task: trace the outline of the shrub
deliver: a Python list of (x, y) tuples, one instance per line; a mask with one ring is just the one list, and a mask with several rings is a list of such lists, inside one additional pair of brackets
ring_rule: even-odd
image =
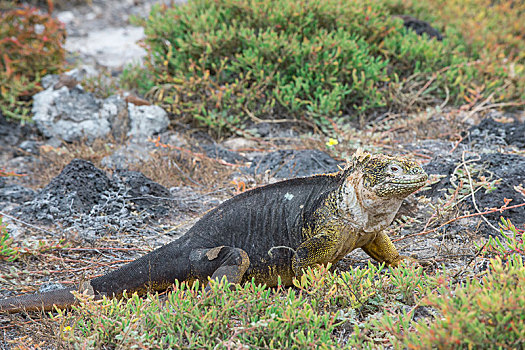
[(230, 284), (223, 282), (214, 284), (210, 293), (204, 293), (197, 282), (191, 287), (177, 282), (164, 303), (158, 296), (150, 295), (145, 299), (141, 299), (135, 293), (130, 299), (104, 301), (85, 303), (80, 307), (72, 307), (79, 313), (75, 316), (60, 311), (58, 318), (65, 317), (61, 327), (61, 337), (79, 347), (97, 348), (101, 347), (180, 348), (196, 349), (229, 348), (245, 348), (250, 347), (270, 349), (299, 348), (334, 348), (335, 342), (331, 335), (336, 324), (334, 316), (328, 313), (318, 314), (302, 294), (290, 289), (278, 294), (267, 288), (250, 283), (243, 286)]
[[(363, 322), (363, 316), (383, 311), (405, 297), (404, 293), (422, 294), (436, 283), (424, 275), (418, 266), (401, 264), (398, 275), (394, 276), (382, 265), (369, 264), (339, 273), (330, 271), (331, 266), (321, 266), (306, 269), (305, 273), (293, 282), (296, 288), (279, 287), (272, 289), (249, 282), (242, 285), (212, 282), (210, 292), (203, 292), (202, 285), (175, 282), (173, 290), (163, 299), (150, 294), (143, 300), (135, 294), (129, 299), (92, 301), (73, 307), (74, 313), (59, 312), (55, 319), (60, 326), (59, 337), (79, 347), (122, 347), (137, 346), (143, 348), (246, 348), (287, 349), (310, 348), (333, 349), (361, 347), (364, 341), (371, 346), (376, 343), (366, 335), (372, 331), (372, 322)], [(395, 286), (394, 290), (390, 286), (392, 281)]]
[[(330, 119), (386, 105), (385, 89), (391, 68), (411, 66), (409, 74), (420, 68), (429, 72), (458, 61), (441, 42), (423, 39), (403, 30), (401, 21), (392, 18), (380, 1), (373, 1), (367, 6), (360, 2), (305, 0), (300, 1), (198, 0), (172, 8), (155, 6), (148, 18), (142, 21), (147, 37), (145, 42), (150, 55), (146, 67), (155, 86), (149, 94), (168, 106), (178, 115), (188, 118), (217, 132), (234, 130), (238, 123), (250, 119), (258, 120), (278, 115), (293, 118), (307, 118), (322, 126), (330, 126)], [(414, 45), (413, 56), (402, 57), (402, 63), (396, 57), (403, 56), (402, 47)]]
[[(517, 39), (521, 26), (510, 22), (514, 29), (512, 39), (505, 39), (510, 30), (495, 30), (494, 36), (510, 44), (510, 48), (498, 51), (497, 58), (486, 64), (487, 55), (495, 56), (493, 50), (479, 51), (483, 36), (477, 35), (471, 41), (467, 34), (476, 31), (474, 26), (461, 35), (464, 25), (458, 17), (447, 26), (446, 37), (442, 42), (419, 36), (403, 27), (402, 20), (391, 15), (400, 13), (413, 14), (424, 19), (435, 20), (438, 25), (445, 25), (432, 15), (440, 1), (426, 0), (423, 5), (416, 2), (387, 1), (291, 0), (280, 1), (272, 0), (195, 0), (178, 7), (155, 6), (147, 19), (136, 21), (143, 25), (147, 36), (145, 44), (150, 56), (144, 69), (138, 74), (127, 73), (128, 82), (134, 77), (141, 76), (140, 83), (144, 94), (149, 89), (149, 95), (169, 108), (178, 116), (219, 133), (236, 131), (248, 120), (258, 121), (276, 116), (305, 119), (322, 127), (330, 127), (333, 121), (384, 106), (406, 108), (406, 103), (393, 101), (392, 96), (400, 93), (422, 97), (427, 104), (446, 98), (461, 103), (472, 87), (495, 100), (525, 97), (525, 86), (519, 73), (523, 67), (519, 62), (523, 51)], [(473, 5), (485, 0), (470, 0), (468, 9), (473, 10)], [(453, 2), (451, 8), (460, 11), (460, 2)], [(500, 55), (518, 60), (505, 63)], [(522, 14), (513, 14), (511, 20), (521, 20)], [(459, 12), (437, 12), (450, 17)], [(508, 22), (501, 14), (499, 20)], [(492, 28), (490, 20), (486, 32)]]
[(500, 236), (489, 237), (489, 240), (482, 246), (477, 248), (479, 251), (484, 253), (484, 255), (500, 257), (500, 258), (504, 259), (514, 254), (520, 254), (525, 255), (525, 230), (517, 228), (510, 220), (503, 217), (501, 217), (500, 230)]
[(4, 11), (0, 11), (0, 111), (9, 118), (28, 119), (30, 100), (32, 95), (40, 90), (39, 82), (41, 77), (46, 74), (59, 72), (63, 65), (65, 52), (62, 46), (65, 39), (65, 30), (62, 24), (48, 14), (42, 13), (35, 8), (23, 7)]
[(412, 15), (420, 19), (429, 21), (439, 28), (444, 28), (445, 44), (455, 53), (469, 58), (470, 69), (464, 66), (453, 67), (445, 73), (454, 86), (463, 85), (461, 92), (457, 97), (464, 98), (464, 93), (466, 87), (474, 82), (483, 88), (485, 97), (491, 96), (491, 101), (521, 100), (525, 99), (525, 17), (525, 2), (516, 1), (468, 0), (424, 0), (420, 1), (408, 0), (386, 0), (384, 5), (394, 14), (405, 14)]
[(480, 282), (476, 279), (468, 280), (463, 284), (452, 287), (446, 282), (442, 283), (437, 293), (429, 296), (427, 300), (427, 304), (437, 309), (440, 315), (431, 324), (421, 323), (416, 325), (416, 332), (406, 333), (403, 340), (405, 346), (410, 349), (421, 348), (429, 349), (433, 348), (444, 349), (456, 348), (517, 349), (525, 346), (525, 315), (523, 311), (525, 307), (525, 296), (522, 292), (525, 288), (525, 268), (522, 256), (515, 254), (509, 258), (508, 263), (503, 263), (499, 258), (492, 260), (489, 272)]

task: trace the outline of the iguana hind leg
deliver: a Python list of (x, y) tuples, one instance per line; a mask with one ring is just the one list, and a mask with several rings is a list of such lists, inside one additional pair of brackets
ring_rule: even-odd
[(190, 262), (191, 278), (198, 279), (206, 283), (209, 277), (215, 280), (221, 280), (224, 276), (230, 283), (240, 283), (244, 275), (250, 264), (249, 258), (247, 254), (244, 250), (237, 248), (225, 246), (205, 249), (194, 249), (190, 254)]

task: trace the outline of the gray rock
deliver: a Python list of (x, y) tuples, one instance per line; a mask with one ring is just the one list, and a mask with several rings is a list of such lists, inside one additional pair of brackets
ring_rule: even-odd
[(30, 200), (35, 196), (35, 191), (17, 184), (12, 184), (3, 186), (2, 187), (0, 183), (0, 202), (22, 203)]
[(65, 24), (68, 24), (74, 21), (75, 20), (75, 16), (73, 12), (71, 11), (61, 11), (56, 14), (57, 19)]
[[(20, 121), (13, 119), (9, 119), (0, 112), (0, 163), (6, 161), (2, 158), (8, 154), (7, 150), (18, 144), (22, 141), (31, 137), (35, 132), (34, 127), (28, 123), (21, 123)], [(1, 164), (0, 168), (5, 167), (5, 164)]]
[(130, 164), (135, 164), (142, 161), (146, 161), (150, 159), (150, 152), (153, 148), (154, 145), (151, 143), (137, 142), (129, 142), (129, 143), (115, 151), (114, 153), (102, 159), (101, 165), (107, 168), (118, 169), (128, 169)]
[(34, 217), (38, 221), (46, 222), (50, 218), (49, 224), (55, 219), (59, 219), (63, 216), (68, 217), (80, 213), (88, 213), (94, 205), (104, 202), (100, 194), (114, 188), (112, 182), (103, 171), (95, 167), (92, 163), (79, 159), (75, 159), (64, 168), (60, 174), (56, 177), (35, 196), (32, 203), (26, 203), (22, 208), (21, 212), (28, 216)]
[(128, 111), (131, 127), (128, 133), (128, 137), (142, 138), (144, 139), (152, 136), (155, 134), (165, 131), (169, 125), (169, 119), (166, 111), (158, 106), (136, 106), (132, 104), (129, 104)]
[(174, 203), (173, 198), (169, 190), (149, 179), (140, 173), (131, 171), (116, 171), (110, 179), (105, 172), (97, 168), (91, 163), (85, 160), (75, 159), (63, 169), (63, 171), (29, 201), (11, 210), (10, 214), (27, 222), (34, 222), (40, 224), (60, 224), (64, 231), (71, 231), (78, 232), (83, 239), (90, 240), (95, 239), (109, 232), (144, 232), (149, 230), (143, 226), (154, 220), (159, 220), (173, 214), (174, 210)]
[(59, 283), (55, 282), (49, 282), (42, 285), (41, 285), (38, 291), (40, 293), (50, 292), (52, 291), (64, 289), (66, 288), (65, 286)]
[[(16, 241), (27, 234), (27, 226), (20, 222), (10, 217), (4, 215), (2, 218), (2, 222), (11, 238)], [(3, 203), (0, 202), (0, 206), (3, 213), (12, 211), (14, 207), (11, 205), (3, 206)]]
[(62, 144), (62, 140), (56, 137), (53, 137), (47, 140), (46, 139), (45, 145), (47, 145), (53, 148), (57, 148), (61, 146)]
[(338, 165), (344, 168), (344, 163), (338, 161), (330, 157), (327, 153), (317, 150), (278, 150), (280, 151), (271, 152), (255, 159), (250, 167), (241, 168), (241, 171), (248, 174), (263, 174), (269, 170), (271, 176), (278, 178), (287, 178), (307, 176), (323, 173), (329, 173), (339, 171)]
[(396, 15), (392, 17), (397, 17), (403, 20), (404, 27), (408, 29), (413, 31), (420, 36), (426, 34), (430, 38), (434, 38), (439, 41), (442, 41), (443, 36), (436, 28), (432, 27), (430, 23), (427, 22), (408, 15)]
[[(503, 180), (490, 191), (477, 191), (475, 195), (476, 202), (480, 210), (485, 210), (485, 208), (500, 207), (504, 204), (504, 199), (513, 199), (510, 205), (521, 204), (525, 200), (521, 194), (515, 189), (525, 183), (525, 174), (522, 169), (525, 169), (525, 157), (518, 154), (486, 153), (482, 153), (479, 160), (468, 163), (472, 168), (474, 181), (483, 175), (486, 179), (499, 179)], [(427, 190), (418, 193), (434, 199), (443, 198), (443, 192), (451, 188), (451, 178), (456, 168), (461, 165), (462, 161), (460, 154), (455, 155), (451, 155), (447, 158), (436, 157), (423, 166), (426, 172), (430, 175), (434, 174), (445, 175), (439, 182), (435, 183)], [(497, 227), (500, 221), (500, 216), (511, 219), (512, 223), (519, 227), (525, 224), (525, 218), (524, 211), (522, 207), (512, 209), (508, 209), (502, 213), (499, 212), (483, 215)], [(464, 205), (467, 206), (469, 212), (474, 212), (475, 208), (470, 197), (464, 201)], [(466, 156), (466, 160), (474, 159), (471, 153)], [(489, 234), (494, 233), (488, 229)]]
[(106, 136), (111, 132), (113, 122), (121, 110), (125, 109), (125, 102), (118, 96), (112, 96), (104, 100), (98, 99), (91, 94), (82, 90), (79, 86), (69, 89), (66, 85), (55, 91), (52, 86), (33, 96), (33, 119), (37, 127), (46, 137), (51, 138), (55, 137), (70, 142), (80, 140), (85, 138), (90, 142), (97, 138)]
[[(127, 26), (123, 28), (109, 27), (100, 30), (96, 29), (92, 29), (86, 32), (86, 36), (74, 37), (68, 37), (65, 46), (66, 50), (73, 52), (78, 52), (84, 55), (93, 56), (98, 64), (108, 67), (115, 68), (120, 68), (129, 63), (141, 61), (147, 52), (136, 43), (144, 37), (144, 31), (142, 27)], [(94, 13), (93, 17), (98, 17)], [(88, 16), (87, 20), (92, 20)]]
[(485, 118), (477, 125), (470, 128), (467, 136), (462, 141), (463, 144), (467, 144), (475, 150), (479, 151), (498, 150), (500, 147), (513, 146), (519, 149), (525, 148), (525, 123), (515, 121), (511, 123), (502, 123), (490, 118)]
[(173, 187), (169, 189), (169, 190), (173, 197), (176, 202), (177, 209), (185, 211), (191, 211), (197, 213), (202, 213), (212, 209), (222, 203), (223, 200), (213, 196), (214, 195), (200, 193), (193, 188), (189, 186), (183, 186), (181, 187)]
[(31, 140), (26, 140), (22, 142), (21, 142), (18, 147), (22, 150), (28, 153), (38, 155), (39, 153), (38, 145), (39, 147), (39, 145), (37, 141)]
[(208, 157), (215, 159), (221, 159), (227, 162), (235, 164), (237, 162), (245, 162), (248, 160), (241, 155), (233, 151), (231, 151), (217, 144), (209, 144), (201, 146), (201, 147)]
[(403, 154), (411, 152), (412, 153), (417, 153), (424, 154), (430, 157), (434, 157), (446, 159), (446, 158), (450, 158), (451, 150), (455, 150), (451, 154), (457, 155), (461, 155), (462, 152), (468, 150), (468, 147), (462, 144), (457, 145), (453, 142), (448, 140), (440, 140), (430, 139), (428, 140), (419, 140), (416, 142), (407, 143), (399, 146), (399, 152)]
[(67, 72), (63, 74), (80, 81), (90, 78), (96, 77), (100, 74), (99, 73), (96, 69), (89, 65), (84, 64)]
[[(113, 175), (112, 180), (119, 184), (124, 184), (128, 190), (127, 192), (128, 200), (133, 201), (137, 210), (149, 212), (151, 214), (159, 217), (168, 215), (171, 207), (173, 197), (168, 189), (146, 177), (141, 173), (136, 171), (122, 170), (117, 170)], [(120, 215), (128, 215), (130, 210), (127, 208), (122, 208), (119, 212)]]
[(41, 82), (42, 87), (45, 89), (47, 89), (55, 84), (59, 81), (60, 76), (57, 74), (49, 74), (42, 77)]

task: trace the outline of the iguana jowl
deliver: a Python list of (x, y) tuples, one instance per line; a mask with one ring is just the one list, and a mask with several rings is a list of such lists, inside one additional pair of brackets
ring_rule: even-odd
[[(423, 186), (428, 176), (417, 163), (403, 158), (369, 154), (358, 151), (345, 169), (335, 173), (288, 180), (247, 191), (223, 203), (203, 217), (182, 237), (120, 268), (83, 284), (79, 289), (95, 295), (120, 296), (124, 291), (144, 293), (149, 290), (164, 290), (176, 280), (184, 281), (219, 279), (225, 276), (230, 282), (239, 283), (253, 279), (258, 283), (275, 286), (279, 275), (283, 284), (291, 285), (293, 277), (301, 273), (303, 268), (317, 264), (335, 263), (356, 248), (361, 248), (374, 259), (395, 266), (403, 259), (383, 231), (393, 220), (404, 198)], [(70, 288), (0, 300), (0, 312), (19, 312), (23, 310), (52, 310), (54, 305), (62, 309), (77, 302), (71, 291), (78, 289)]]

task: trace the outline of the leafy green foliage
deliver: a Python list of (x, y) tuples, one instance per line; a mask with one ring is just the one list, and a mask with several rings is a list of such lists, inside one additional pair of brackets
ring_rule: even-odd
[(398, 292), (401, 300), (406, 304), (410, 305), (414, 305), (418, 295), (419, 297), (424, 291), (423, 286), (425, 285), (424, 281), (428, 279), (422, 268), (423, 267), (407, 268), (404, 266), (397, 268), (391, 271), (392, 278), (391, 283)]
[(42, 76), (49, 73), (57, 73), (63, 65), (65, 52), (62, 46), (65, 39), (65, 30), (62, 24), (48, 14), (44, 14), (35, 8), (23, 7), (0, 12), (0, 108), (2, 113), (8, 117), (19, 119), (28, 119), (30, 101), (30, 97), (40, 89), (39, 81)]
[[(525, 43), (523, 39), (525, 34), (525, 3), (517, 1), (465, 0), (430, 0), (414, 1), (388, 0), (383, 3), (393, 14), (400, 14), (411, 15), (420, 19), (430, 21), (436, 28), (444, 28), (445, 38), (443, 42), (456, 55), (453, 64), (444, 74), (448, 81), (452, 83), (452, 89), (460, 89), (455, 99), (462, 99), (467, 97), (466, 90), (475, 84), (483, 90), (482, 98), (489, 97), (494, 102), (508, 100), (525, 100)], [(445, 52), (433, 52), (427, 51), (424, 56), (433, 55), (437, 58)], [(461, 64), (457, 57), (468, 57), (468, 65)]]
[[(331, 128), (332, 121), (383, 106), (406, 108), (412, 107), (402, 95), (414, 96), (428, 104), (444, 98), (461, 103), (471, 89), (480, 90), (483, 96), (490, 96), (495, 100), (525, 97), (525, 84), (509, 87), (518, 77), (523, 65), (519, 62), (519, 42), (511, 40), (516, 49), (499, 51), (500, 57), (487, 66), (484, 56), (475, 51), (483, 40), (471, 41), (457, 29), (464, 25), (456, 20), (447, 29), (447, 35), (442, 42), (419, 36), (403, 27), (402, 20), (391, 16), (398, 13), (411, 14), (442, 23), (432, 16), (431, 0), (422, 5), (416, 2), (383, 1), (293, 0), (280, 1), (272, 0), (195, 0), (177, 7), (155, 6), (147, 19), (136, 21), (144, 25), (147, 37), (144, 43), (150, 55), (145, 67), (134, 74), (132, 68), (128, 69), (123, 81), (138, 87), (181, 117), (206, 127), (219, 134), (238, 131), (249, 118), (255, 121), (276, 116), (307, 119), (324, 128)], [(518, 59), (511, 64), (500, 56), (507, 54)], [(495, 38), (509, 33), (496, 31)], [(520, 15), (513, 15), (513, 20), (521, 19)]]
[(319, 266), (316, 268), (309, 267), (301, 277), (293, 281), (294, 285), (305, 293), (310, 297), (310, 302), (316, 311), (323, 311), (335, 307), (343, 307), (352, 309), (366, 305), (370, 299), (376, 297), (380, 285), (379, 280), (375, 280), (375, 276), (383, 271), (384, 265), (376, 266), (370, 263), (367, 268), (357, 268), (337, 274), (329, 272), (330, 264), (327, 266)]
[[(321, 314), (315, 312), (305, 296), (291, 289), (278, 294), (267, 288), (248, 283), (244, 286), (235, 286), (222, 282), (212, 284), (212, 289), (209, 294), (205, 294), (197, 282), (190, 288), (184, 283), (176, 283), (165, 301), (161, 301), (158, 296), (149, 296), (144, 300), (135, 295), (127, 300), (106, 300), (101, 303), (86, 303), (76, 309), (80, 315), (69, 318), (70, 323), (63, 322), (62, 337), (81, 346), (98, 347), (104, 344), (126, 348), (130, 347), (155, 348), (216, 348), (239, 347), (246, 345), (257, 347), (278, 349), (287, 348), (333, 347), (335, 343), (331, 336), (336, 323), (335, 317), (328, 313)], [(59, 317), (69, 317), (60, 311)]]
[(13, 239), (9, 235), (6, 229), (5, 225), (2, 221), (2, 216), (0, 216), (0, 260), (14, 261), (18, 258), (19, 254), (18, 249), (13, 247), (12, 242), (13, 244)]
[[(525, 318), (522, 311), (525, 306), (525, 297), (522, 292), (525, 286), (525, 267), (523, 261), (524, 250), (523, 231), (515, 227), (509, 220), (502, 218), (500, 223), (502, 239), (492, 237), (484, 244), (477, 246), (478, 252), (486, 256), (495, 256), (490, 262), (487, 270), (478, 275), (458, 279), (459, 274), (444, 268), (436, 271), (435, 275), (423, 275), (423, 283), (412, 289), (416, 305), (409, 313), (405, 310), (395, 313), (386, 312), (380, 319), (374, 322), (378, 328), (386, 331), (394, 347), (413, 349), (440, 349), (463, 348), (509, 349), (522, 348), (525, 344)], [(420, 306), (433, 310), (434, 317), (421, 320), (417, 322), (413, 320), (413, 311)], [(394, 270), (392, 283), (401, 286), (396, 275), (407, 275), (404, 271)]]
[(485, 246), (477, 248), (482, 249), (485, 254), (494, 256), (504, 259), (514, 254), (520, 254), (525, 255), (525, 238), (524, 240), (525, 231), (516, 227), (510, 220), (503, 217), (501, 217), (500, 229), (501, 233), (501, 238), (497, 236), (491, 236)]
[[(134, 344), (144, 348), (216, 348), (239, 347), (279, 349), (286, 348), (340, 348), (345, 342), (348, 347), (356, 346), (366, 339), (367, 329), (362, 329), (364, 324), (358, 320), (356, 309), (363, 315), (382, 311), (386, 302), (404, 299), (398, 288), (390, 288), (393, 278), (392, 274), (381, 265), (368, 264), (364, 267), (353, 268), (344, 272), (330, 272), (330, 265), (307, 269), (301, 277), (294, 281), (296, 289), (279, 287), (272, 289), (250, 283), (241, 286), (220, 282), (212, 282), (210, 292), (206, 294), (198, 283), (189, 286), (185, 283), (176, 282), (172, 291), (164, 299), (150, 294), (143, 300), (134, 294), (130, 299), (93, 301), (86, 302), (75, 308), (75, 313), (59, 312), (55, 319), (60, 325), (60, 338), (79, 347), (93, 347), (114, 346), (126, 348)], [(399, 269), (404, 281), (411, 280), (412, 290), (425, 291), (434, 280), (421, 277), (421, 269), (413, 265), (402, 265)], [(344, 342), (336, 334), (344, 329), (349, 329), (357, 335), (346, 336)], [(80, 299), (90, 299), (81, 295)], [(372, 327), (371, 323), (365, 327)]]
[[(399, 20), (394, 20), (378, 0), (367, 6), (359, 2), (305, 0), (299, 1), (199, 0), (172, 8), (156, 6), (146, 20), (142, 21), (147, 35), (145, 42), (150, 56), (146, 67), (155, 86), (152, 96), (168, 105), (178, 115), (186, 117), (219, 133), (224, 130), (231, 132), (238, 124), (250, 118), (258, 120), (277, 114), (295, 118), (309, 118), (321, 126), (330, 126), (330, 119), (349, 113), (362, 112), (385, 105), (385, 85), (389, 80), (389, 69), (397, 66), (395, 51), (407, 34)], [(407, 62), (412, 63), (417, 57), (427, 70), (453, 63), (445, 46), (434, 40), (429, 41), (410, 35), (406, 46), (425, 41), (424, 49), (418, 46)], [(424, 56), (433, 51), (432, 60)]]
[[(279, 287), (272, 289), (250, 283), (241, 286), (220, 282), (211, 282), (211, 291), (206, 293), (197, 281), (191, 286), (177, 281), (166, 296), (148, 295), (143, 299), (135, 294), (129, 298), (93, 301), (91, 297), (78, 295), (82, 302), (71, 312), (59, 311), (53, 318), (58, 337), (69, 346), (78, 348), (127, 347), (150, 348), (331, 348), (375, 348), (387, 345), (404, 348), (433, 348), (482, 347), (488, 344), (494, 348), (520, 348), (525, 330), (525, 320), (522, 314), (525, 300), (522, 294), (525, 280), (525, 267), (519, 254), (509, 255), (506, 263), (498, 258), (491, 261), (489, 269), (479, 277), (470, 278), (457, 282), (454, 271), (443, 268), (430, 275), (414, 264), (402, 264), (393, 270), (372, 263), (342, 272), (330, 272), (330, 266), (309, 267), (301, 277), (294, 281), (295, 289)], [(435, 316), (414, 320), (416, 309), (422, 307), (430, 311)]]
[(439, 311), (439, 316), (430, 325), (423, 322), (416, 325), (416, 332), (408, 332), (402, 335), (403, 343), (409, 348), (434, 348), (443, 349), (458, 348), (513, 349), (522, 348), (525, 344), (525, 316), (523, 312), (525, 308), (525, 296), (522, 292), (525, 288), (525, 269), (522, 256), (514, 253), (505, 264), (500, 258), (492, 259), (489, 273), (480, 281), (476, 279), (466, 280), (464, 284), (453, 286), (444, 281), (440, 285), (437, 293), (429, 295), (425, 303)]

